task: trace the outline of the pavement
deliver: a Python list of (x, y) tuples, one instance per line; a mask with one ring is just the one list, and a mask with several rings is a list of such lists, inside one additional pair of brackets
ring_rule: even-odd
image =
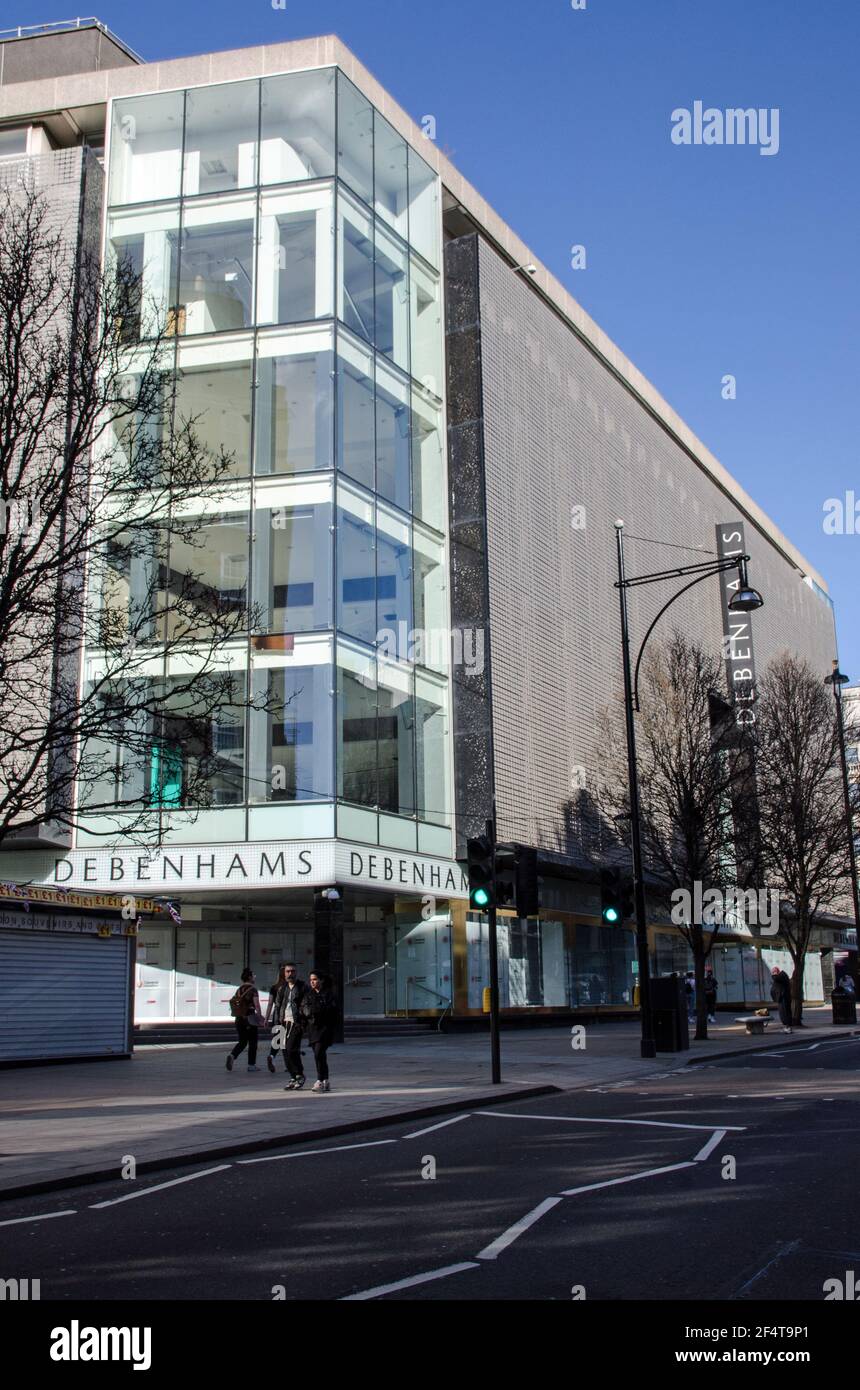
[(501, 1033), (503, 1085), (490, 1085), (488, 1035), (429, 1035), (405, 1039), (367, 1040), (333, 1048), (329, 1054), (333, 1090), (324, 1096), (311, 1093), (312, 1057), (306, 1053), (307, 1088), (287, 1093), (282, 1063), (274, 1077), (265, 1068), (266, 1045), (260, 1048), (258, 1073), (249, 1073), (243, 1059), (227, 1073), (224, 1043), (142, 1046), (128, 1059), (3, 1070), (0, 1076), (0, 1198), (15, 1197), (117, 1178), (132, 1158), (139, 1174), (187, 1163), (303, 1142), (502, 1101), (605, 1086), (675, 1073), (687, 1066), (772, 1049), (800, 1046), (859, 1031), (831, 1025), (829, 1008), (805, 1011), (806, 1027), (789, 1037), (780, 1031), (766, 1039), (748, 1037), (731, 1015), (711, 1027), (708, 1042), (691, 1043), (690, 1052), (640, 1059), (637, 1021), (591, 1023), (575, 1038), (569, 1027)]

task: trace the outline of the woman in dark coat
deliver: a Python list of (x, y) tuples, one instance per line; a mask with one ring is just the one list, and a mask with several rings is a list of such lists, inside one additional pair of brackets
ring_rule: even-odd
[(309, 977), (309, 988), (299, 1004), (304, 1024), (305, 1034), (314, 1054), (318, 1079), (311, 1089), (318, 1094), (330, 1091), (327, 1051), (333, 1041), (337, 1019), (337, 1006), (335, 998), (328, 985), (328, 980), (315, 970)]
[(785, 1032), (792, 1032), (792, 1015), (789, 978), (785, 972), (777, 967), (772, 967), (772, 978), (771, 997), (778, 1006), (779, 1016)]

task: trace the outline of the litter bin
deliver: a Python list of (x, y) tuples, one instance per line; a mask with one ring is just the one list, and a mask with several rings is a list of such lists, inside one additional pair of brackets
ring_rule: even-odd
[(685, 986), (683, 979), (677, 974), (654, 977), (651, 983), (651, 995), (653, 1026), (656, 1050), (660, 1052), (676, 1052), (690, 1048)]
[(836, 1025), (856, 1024), (857, 1018), (855, 997), (840, 987), (833, 989), (831, 996), (832, 1010), (832, 1022)]

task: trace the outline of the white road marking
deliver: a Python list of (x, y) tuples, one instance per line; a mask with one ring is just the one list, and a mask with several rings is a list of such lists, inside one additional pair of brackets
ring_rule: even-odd
[(371, 1141), (355, 1144), (308, 1151), (299, 1151), (261, 1157), (248, 1160), (238, 1160), (238, 1165), (248, 1165), (307, 1156), (324, 1156), (329, 1153), (341, 1152), (395, 1143), (398, 1141), (391, 1139), (377, 1141)]
[(681, 1163), (636, 1173), (632, 1175), (565, 1190), (561, 1194), (561, 1196), (572, 1196), (616, 1185), (625, 1184), (652, 1176), (679, 1170), (684, 1168), (697, 1166), (692, 1159)]
[(407, 1278), (399, 1281), (369, 1289), (362, 1292), (344, 1297), (337, 1301), (364, 1301), (383, 1296), (389, 1293), (449, 1276), (470, 1269), (478, 1268), (477, 1263), (473, 1261), (461, 1263)]
[(38, 1221), (60, 1217), (72, 1214), (76, 1214), (76, 1209), (68, 1209), (59, 1211), (35, 1216), (22, 1217), (0, 1222), (0, 1227), (9, 1226), (15, 1224), (21, 1224), (34, 1221)]
[(701, 1162), (707, 1159), (711, 1153), (720, 1143), (726, 1136), (727, 1130), (720, 1129), (715, 1131), (710, 1140), (704, 1146), (694, 1157), (694, 1162)]
[(226, 1170), (234, 1165), (224, 1164), (219, 1166), (137, 1191), (118, 1198), (96, 1204), (90, 1204), (90, 1209), (101, 1209), (144, 1196)]
[(481, 1260), (495, 1259), (521, 1235), (533, 1225), (548, 1211), (561, 1202), (561, 1196), (546, 1199), (525, 1216), (511, 1226), (490, 1244), (477, 1254), (476, 1259)]
[(732, 1297), (737, 1298), (747, 1290), (771, 1268), (775, 1264), (785, 1256), (795, 1250), (801, 1243), (799, 1239), (786, 1244), (780, 1248), (770, 1261), (769, 1261), (740, 1288)]
[[(484, 1111), (473, 1112), (479, 1115), (516, 1119), (538, 1120), (588, 1124), (625, 1125), (656, 1127), (713, 1132), (714, 1124), (688, 1124), (676, 1122), (664, 1122), (649, 1120), (556, 1116)], [(726, 1126), (727, 1130), (745, 1130), (746, 1126)]]
[(403, 1139), (410, 1139), (422, 1136), (453, 1124), (470, 1117), (470, 1111), (425, 1128), (402, 1136)]

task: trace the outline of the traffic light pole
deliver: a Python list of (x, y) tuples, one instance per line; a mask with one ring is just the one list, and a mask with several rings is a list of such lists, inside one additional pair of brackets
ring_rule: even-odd
[(622, 635), (626, 730), (634, 880), (634, 887), (641, 1024), (641, 1057), (654, 1058), (656, 1054), (651, 1003), (650, 970), (640, 819), (640, 805), (635, 733), (626, 582), (622, 527), (616, 527), (617, 540), (618, 582)]
[(488, 909), (488, 948), (490, 1007), (491, 1078), (492, 1084), (501, 1084), (499, 985), (497, 923), (496, 826), (495, 799), (493, 805), (493, 818), (486, 821), (487, 833), (492, 853), (493, 874), (491, 903)]

